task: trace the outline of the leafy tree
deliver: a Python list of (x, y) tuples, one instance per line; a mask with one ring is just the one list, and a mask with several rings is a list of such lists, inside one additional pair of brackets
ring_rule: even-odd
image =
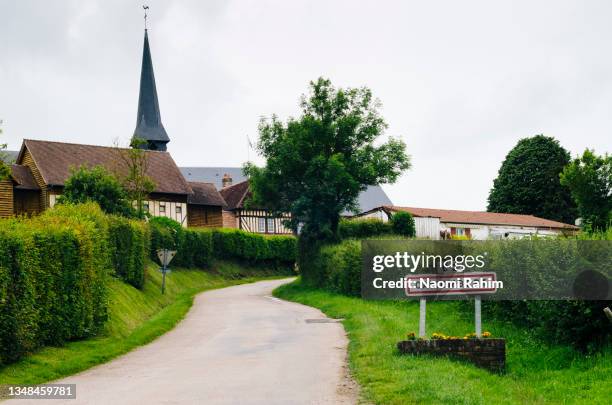
[(116, 146), (118, 158), (118, 163), (123, 166), (116, 170), (117, 175), (130, 200), (136, 202), (136, 214), (139, 218), (143, 218), (145, 214), (143, 202), (151, 192), (155, 190), (156, 184), (147, 174), (149, 163), (148, 156), (146, 150), (139, 147), (147, 141), (137, 138), (132, 140), (131, 148), (122, 148)]
[(410, 213), (406, 212), (396, 212), (391, 218), (391, 225), (394, 233), (400, 235), (411, 237), (414, 237), (416, 234), (415, 223), (414, 219)]
[(285, 125), (274, 116), (269, 120), (262, 119), (259, 126), (260, 138), (257, 149), (268, 161), (264, 168), (247, 165), (245, 172), (249, 175), (253, 204), (279, 212), (290, 212), (292, 216), (291, 225), (294, 230), (303, 223), (302, 234), (318, 238), (327, 239), (335, 238), (341, 211), (357, 209), (357, 196), (370, 185), (394, 182), (402, 172), (410, 167), (409, 157), (405, 153), (405, 145), (401, 140), (392, 139), (378, 146), (373, 144), (388, 126), (378, 112), (379, 102), (373, 99), (371, 91), (367, 88), (351, 89), (335, 89), (329, 80), (321, 78), (310, 84), (310, 94), (301, 97), (302, 116), (298, 119), (290, 118)]
[(567, 223), (573, 223), (576, 215), (576, 209), (570, 194), (569, 189), (560, 183), (559, 175), (570, 160), (570, 155), (559, 143), (556, 139), (542, 135), (537, 135), (533, 137), (521, 139), (517, 144), (508, 154), (503, 162), (488, 198), (488, 211), (496, 212), (534, 215), (540, 217)]
[(378, 112), (380, 105), (368, 88), (335, 89), (329, 80), (321, 78), (310, 84), (310, 92), (301, 99), (301, 116), (282, 123), (274, 115), (270, 120), (262, 119), (259, 126), (260, 139), (257, 148), (259, 153), (266, 158), (266, 166), (262, 168), (247, 164), (244, 171), (250, 177), (251, 205), (269, 209), (276, 213), (291, 212), (291, 221), (287, 224), (295, 231), (301, 226), (300, 246), (306, 248), (312, 247), (319, 242), (336, 239), (341, 212), (345, 210), (356, 210), (358, 195), (369, 185), (395, 182), (402, 172), (410, 167), (410, 160), (405, 151), (405, 145), (401, 140), (391, 139), (375, 146), (375, 142), (388, 126)]
[(126, 216), (133, 216), (134, 212), (127, 194), (117, 179), (103, 167), (99, 166), (90, 169), (86, 167), (82, 166), (80, 168), (72, 170), (71, 176), (66, 180), (63, 193), (58, 202), (59, 203), (69, 203), (78, 204), (92, 201), (98, 203), (102, 210), (110, 214), (116, 214)]
[(578, 157), (565, 167), (560, 176), (561, 183), (569, 188), (572, 196), (578, 207), (578, 211), (585, 224), (591, 228), (602, 230), (611, 224), (612, 220), (612, 155), (597, 156), (592, 150), (586, 149), (582, 156)]
[[(4, 180), (8, 178), (11, 175), (11, 171), (10, 167), (6, 162), (8, 161), (6, 153), (3, 151), (6, 149), (7, 145), (6, 143), (0, 143), (0, 180)], [(2, 134), (2, 130), (0, 127), (0, 135)], [(0, 119), (0, 124), (2, 124), (2, 122)]]

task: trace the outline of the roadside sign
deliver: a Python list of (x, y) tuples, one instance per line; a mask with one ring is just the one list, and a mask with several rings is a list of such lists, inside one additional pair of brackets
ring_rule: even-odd
[(163, 295), (165, 292), (165, 284), (166, 274), (170, 272), (170, 271), (167, 267), (170, 262), (176, 254), (176, 251), (172, 251), (167, 249), (158, 249), (157, 252), (158, 257), (163, 267), (159, 270), (162, 272), (162, 282), (161, 291)]
[(167, 267), (167, 266), (176, 254), (176, 251), (172, 251), (167, 249), (157, 249), (157, 254), (161, 264), (163, 267)]
[(419, 337), (425, 338), (426, 334), (426, 297), (440, 295), (475, 295), (475, 334), (480, 339), (482, 335), (481, 294), (491, 294), (497, 291), (498, 284), (496, 278), (496, 273), (473, 272), (471, 273), (441, 274), (429, 274), (409, 275), (405, 277), (405, 292), (407, 296), (420, 296), (419, 333)]
[(496, 293), (498, 284), (495, 273), (474, 272), (472, 273), (442, 274), (413, 274), (406, 276), (405, 292), (407, 296), (457, 295), (479, 295)]

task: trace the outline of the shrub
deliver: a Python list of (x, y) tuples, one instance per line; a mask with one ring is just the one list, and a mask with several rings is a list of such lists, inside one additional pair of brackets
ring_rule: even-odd
[(111, 214), (116, 214), (130, 217), (135, 215), (135, 211), (132, 207), (127, 194), (115, 176), (110, 173), (103, 166), (97, 166), (90, 169), (84, 166), (77, 169), (73, 169), (70, 177), (66, 180), (63, 193), (59, 200), (60, 204), (66, 203), (75, 204), (79, 204), (89, 202), (97, 202), (104, 212)]
[(178, 250), (179, 246), (183, 243), (184, 230), (180, 223), (169, 218), (165, 217), (154, 217), (150, 219), (149, 223), (151, 234), (151, 258), (158, 263), (157, 252), (158, 249)]
[(282, 266), (292, 266), (296, 258), (296, 239), (292, 236), (277, 235), (271, 236), (267, 236), (251, 233), (236, 229), (216, 229), (212, 231), (213, 241), (214, 257), (225, 259), (237, 259), (247, 261), (254, 264), (263, 263)]
[(105, 218), (98, 206), (89, 204), (84, 206), (65, 206), (58, 210), (50, 210), (40, 217), (28, 220), (0, 220), (0, 363), (8, 363), (19, 359), (23, 354), (45, 344), (60, 344), (68, 340), (88, 337), (98, 332), (107, 318), (107, 298), (106, 289), (108, 273), (111, 266)]
[(406, 212), (397, 212), (390, 218), (391, 226), (393, 233), (404, 236), (411, 237), (415, 237), (416, 235), (415, 223), (414, 219), (410, 213)]
[(109, 225), (109, 241), (111, 249), (111, 259), (116, 275), (129, 284), (139, 289), (143, 287), (145, 280), (145, 271), (146, 263), (145, 258), (149, 253), (150, 235), (149, 228), (142, 222), (115, 216), (108, 217)]
[(354, 238), (365, 238), (380, 235), (389, 234), (393, 233), (393, 229), (391, 223), (386, 223), (377, 219), (346, 219), (342, 218), (340, 222), (338, 231), (341, 239)]
[(183, 234), (181, 243), (178, 247), (176, 256), (173, 260), (175, 265), (185, 267), (191, 268), (195, 267), (200, 268), (205, 268), (209, 266), (212, 259), (213, 242), (212, 241), (212, 232), (207, 229), (195, 229), (191, 228), (182, 230)]

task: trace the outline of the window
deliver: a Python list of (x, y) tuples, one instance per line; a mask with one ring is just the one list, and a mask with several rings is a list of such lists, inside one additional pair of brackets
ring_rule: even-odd
[(176, 206), (176, 211), (175, 209), (176, 214), (181, 215), (182, 213), (182, 207), (180, 206)]
[(143, 204), (143, 211), (145, 212), (149, 212), (149, 203), (148, 201), (144, 201)]
[(273, 218), (268, 218), (267, 221), (267, 228), (268, 226), (267, 232), (270, 233), (275, 233), (275, 219)]
[(266, 229), (266, 218), (260, 217), (258, 219), (258, 232), (261, 233), (265, 233)]
[(465, 229), (463, 228), (455, 228), (455, 234), (458, 236), (464, 236), (465, 234)]
[(165, 203), (159, 203), (159, 213), (161, 214), (165, 214), (166, 210), (166, 206)]

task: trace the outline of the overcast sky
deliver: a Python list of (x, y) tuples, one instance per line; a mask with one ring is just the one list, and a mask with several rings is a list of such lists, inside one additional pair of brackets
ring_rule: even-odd
[[(368, 86), (381, 101), (389, 135), (405, 139), (414, 167), (395, 184), (383, 186), (395, 205), (439, 208), (483, 210), (494, 178), (505, 155), (519, 139), (541, 133), (555, 137), (574, 155), (588, 147), (612, 153), (612, 3), (608, 1), (309, 1), (205, 1), (149, 1), (149, 34), (163, 123), (170, 137), (169, 151), (180, 166), (238, 166), (256, 154), (248, 151), (246, 136), (256, 141), (259, 117), (275, 113), (282, 118), (298, 115), (298, 97), (307, 90), (308, 81), (324, 75), (340, 87)], [(0, 0), (0, 116), (8, 149), (18, 149), (23, 138), (109, 145), (117, 138), (127, 144), (135, 126), (143, 36), (142, 1), (46, 1)]]

